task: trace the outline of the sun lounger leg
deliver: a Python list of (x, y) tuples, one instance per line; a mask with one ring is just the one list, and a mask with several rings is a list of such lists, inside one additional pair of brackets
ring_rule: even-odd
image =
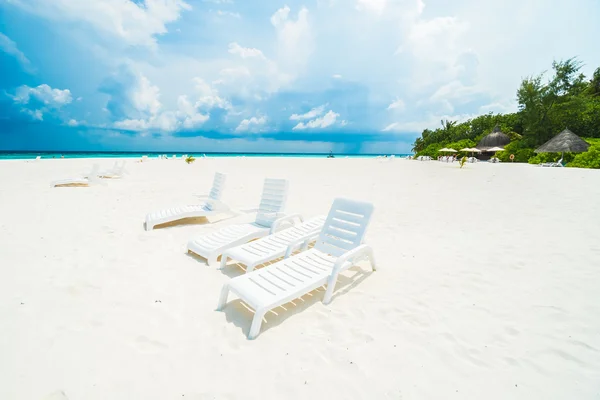
[(337, 277), (338, 273), (334, 272), (334, 277), (329, 279), (323, 301), (324, 304), (328, 304), (332, 301), (331, 300), (337, 281)]
[(371, 264), (372, 270), (375, 271), (377, 270), (376, 265), (376, 263), (373, 251), (370, 247), (367, 253), (367, 256)]
[[(370, 262), (373, 272), (376, 268), (375, 260), (372, 248), (369, 246), (362, 245), (362, 250), (360, 247), (356, 249), (356, 253), (351, 256), (347, 261), (351, 261), (353, 265), (354, 264), (359, 261), (365, 258), (368, 258)], [(324, 304), (328, 304), (330, 303), (340, 270), (334, 267), (334, 269), (328, 281), (326, 290), (323, 301)]]
[(246, 266), (246, 272), (244, 273), (249, 273), (253, 271), (257, 265), (263, 264), (259, 262), (260, 263), (251, 263)]
[(260, 330), (262, 323), (263, 317), (265, 314), (267, 310), (259, 309), (260, 310), (256, 310), (251, 326), (250, 331), (247, 338), (251, 340), (257, 337), (260, 332)]
[(309, 240), (306, 240), (303, 244), (301, 248), (301, 251), (304, 251), (308, 249), (310, 242)]
[(207, 256), (207, 264), (210, 266), (214, 266), (217, 262), (218, 255), (211, 254)]
[(226, 266), (228, 258), (229, 257), (224, 254), (223, 253), (220, 263), (220, 267), (219, 265), (218, 269), (224, 269)]
[(229, 285), (225, 284), (222, 289), (219, 300), (217, 311), (221, 311), (225, 306), (227, 302), (229, 291)]

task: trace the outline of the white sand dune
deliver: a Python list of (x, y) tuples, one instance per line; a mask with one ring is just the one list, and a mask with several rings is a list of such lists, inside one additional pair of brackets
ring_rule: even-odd
[[(129, 162), (127, 178), (88, 188), (49, 188), (49, 182), (87, 171), (94, 161), (110, 168), (112, 160), (0, 161), (0, 399), (114, 399), (385, 399), (599, 399), (600, 393), (600, 172), (590, 170), (541, 168), (528, 165), (467, 164), (461, 171), (456, 164), (399, 160), (384, 163), (371, 159), (273, 159), (232, 158), (201, 160), (190, 166), (181, 161)], [(223, 200), (235, 207), (256, 207), (264, 176), (290, 179), (289, 211), (312, 215), (326, 213), (334, 197), (343, 196), (373, 202), (376, 210), (366, 240), (374, 247), (379, 269), (373, 273), (367, 268), (353, 268), (340, 279), (332, 304), (325, 306), (318, 291), (267, 315), (260, 336), (252, 341), (246, 339), (253, 313), (233, 299), (223, 313), (215, 310), (222, 283), (244, 271), (233, 267), (219, 271), (184, 253), (187, 239), (231, 223), (252, 219), (252, 214), (208, 224), (188, 224), (145, 232), (142, 225), (147, 211), (199, 201), (193, 195), (207, 193), (216, 170), (229, 173)]]

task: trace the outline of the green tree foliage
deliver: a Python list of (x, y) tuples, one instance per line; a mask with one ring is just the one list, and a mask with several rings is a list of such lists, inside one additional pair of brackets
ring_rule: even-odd
[[(528, 162), (529, 158), (533, 157), (535, 154), (533, 149), (527, 146), (526, 142), (522, 140), (513, 141), (504, 147), (505, 151), (496, 152), (496, 156), (503, 162)], [(512, 161), (510, 158), (510, 154), (514, 155), (514, 159)]]
[(591, 96), (600, 96), (600, 67), (595, 70), (595, 71), (591, 80), (589, 84), (588, 90), (588, 94)]
[(537, 164), (553, 162), (558, 162), (562, 157), (562, 164), (566, 164), (570, 162), (575, 158), (576, 154), (572, 153), (539, 153), (529, 159), (527, 163), (533, 164)]
[[(497, 153), (501, 161), (509, 161), (510, 154), (515, 154), (515, 162), (536, 162), (555, 157), (555, 155), (535, 155), (533, 150), (567, 127), (581, 137), (600, 138), (600, 68), (596, 69), (589, 81), (580, 71), (582, 63), (574, 57), (564, 61), (552, 62), (552, 76), (546, 79), (544, 74), (524, 78), (517, 92), (518, 112), (510, 114), (485, 114), (461, 123), (445, 120), (441, 121), (441, 126), (435, 130), (425, 129), (420, 137), (415, 140), (412, 150), (419, 155), (438, 156), (437, 150), (443, 147), (458, 147), (457, 143), (468, 140), (473, 144), (461, 147), (472, 147), (497, 125), (511, 138), (511, 143), (505, 147), (506, 151)], [(583, 156), (568, 155), (566, 160), (587, 159)]]
[(589, 150), (585, 153), (577, 154), (571, 162), (567, 165), (568, 167), (589, 168), (600, 169), (600, 145), (595, 146), (591, 146)]
[(419, 155), (426, 155), (437, 156), (437, 154), (428, 154), (424, 153), (428, 146), (433, 145), (429, 150), (436, 148), (450, 147), (455, 148), (453, 144), (458, 143), (464, 140), (469, 140), (471, 145), (460, 147), (473, 147), (482, 137), (491, 132), (493, 128), (497, 125), (510, 136), (519, 137), (519, 133), (522, 132), (520, 121), (517, 114), (508, 114), (502, 115), (489, 113), (461, 123), (446, 121), (441, 121), (441, 127), (434, 130), (426, 129), (422, 133), (421, 137), (416, 139), (413, 145), (413, 151)]

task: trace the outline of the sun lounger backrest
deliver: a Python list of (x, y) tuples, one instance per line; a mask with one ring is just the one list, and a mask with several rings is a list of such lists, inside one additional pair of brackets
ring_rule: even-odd
[(362, 242), (374, 208), (372, 204), (364, 202), (360, 202), (342, 198), (336, 198), (333, 203), (317, 241), (314, 247), (318, 250), (332, 255), (337, 257), (348, 251), (358, 247)]
[(92, 168), (87, 178), (89, 182), (99, 182), (100, 180), (99, 176), (100, 172), (100, 168), (99, 164), (93, 164)]
[(287, 199), (288, 189), (288, 181), (284, 179), (277, 179), (267, 178), (264, 182), (263, 190), (261, 200), (255, 222), (260, 225), (270, 227), (275, 220), (281, 217), (284, 210)]
[[(212, 187), (208, 197), (212, 200), (221, 201), (221, 199), (226, 179), (226, 175), (221, 173), (215, 173)], [(206, 206), (208, 210), (212, 210), (213, 206), (209, 201)]]

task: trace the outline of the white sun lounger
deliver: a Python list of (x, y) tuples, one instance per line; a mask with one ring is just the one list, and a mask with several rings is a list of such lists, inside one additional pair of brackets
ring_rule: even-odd
[(246, 266), (246, 273), (253, 271), (256, 266), (260, 265), (284, 256), (287, 257), (296, 250), (306, 250), (309, 244), (316, 239), (325, 221), (325, 216), (318, 216), (303, 222), (301, 215), (293, 215), (275, 221), (280, 223), (285, 219), (289, 219), (298, 217), (302, 223), (254, 241), (235, 247), (223, 252), (220, 265), (223, 269), (227, 264), (228, 257)]
[(199, 204), (176, 207), (165, 209), (147, 214), (145, 221), (145, 230), (150, 231), (157, 225), (189, 218), (206, 217), (217, 214), (230, 211), (228, 206), (221, 202), (222, 193), (227, 175), (220, 173), (215, 173), (212, 189), (204, 202)]
[(90, 173), (86, 174), (82, 177), (58, 180), (51, 183), (51, 187), (72, 186), (88, 186), (95, 183), (101, 183), (99, 176), (99, 164), (94, 164)]
[(323, 302), (326, 304), (330, 302), (338, 275), (364, 258), (369, 258), (373, 270), (375, 270), (375, 261), (371, 247), (362, 243), (373, 209), (372, 204), (337, 198), (334, 202), (323, 227), (313, 248), (247, 274), (232, 279), (223, 286), (218, 305), (218, 311), (225, 306), (230, 290), (256, 311), (248, 336), (251, 340), (259, 334), (263, 317), (266, 312), (304, 295), (321, 286), (328, 285)]
[(562, 158), (555, 162), (549, 162), (541, 164), (539, 164), (543, 167), (564, 167), (563, 162), (562, 164), (563, 160)]
[(206, 259), (208, 264), (212, 266), (216, 264), (218, 258), (224, 251), (275, 232), (282, 223), (290, 219), (289, 217), (284, 218), (283, 212), (287, 199), (288, 185), (288, 181), (283, 179), (273, 179), (267, 178), (264, 183), (262, 196), (258, 211), (254, 222), (230, 225), (215, 232), (194, 238), (189, 241), (187, 245), (187, 251), (194, 253)]
[(117, 179), (122, 178), (126, 172), (124, 168), (125, 168), (126, 161), (123, 161), (121, 165), (120, 166), (118, 161), (115, 161), (115, 163), (112, 169), (99, 173), (100, 178)]

